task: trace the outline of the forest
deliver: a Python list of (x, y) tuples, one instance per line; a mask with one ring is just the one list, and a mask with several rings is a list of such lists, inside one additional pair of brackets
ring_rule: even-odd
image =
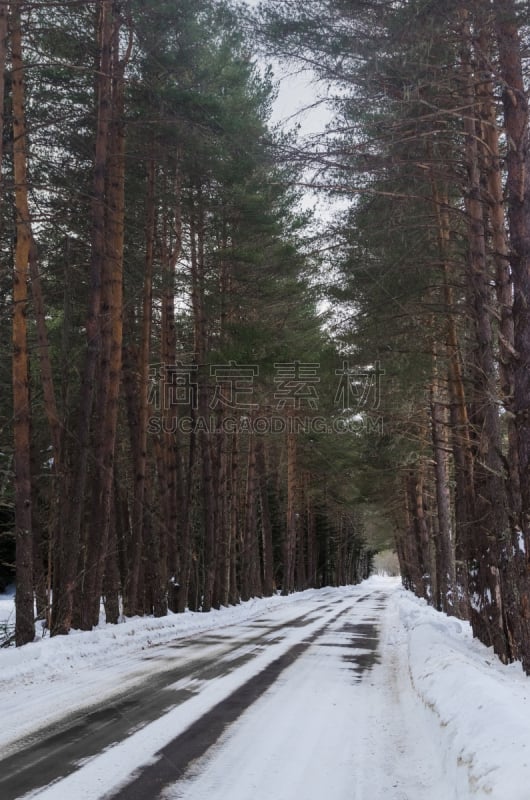
[[(0, 582), (16, 579), (16, 628), (6, 641), (22, 645), (34, 640), (37, 623), (53, 635), (92, 629), (103, 615), (112, 624), (126, 616), (218, 608), (253, 597), (358, 582), (370, 573), (375, 551), (389, 544), (397, 550), (404, 585), (440, 610), (471, 621), (473, 632), (505, 662), (517, 660), (530, 672), (530, 156), (529, 124), (530, 10), (521, 0), (277, 0), (250, 6), (216, 0), (42, 0), (0, 3), (1, 136)], [(271, 123), (277, 85), (266, 59), (312, 75), (317, 98), (332, 114), (319, 136)]]

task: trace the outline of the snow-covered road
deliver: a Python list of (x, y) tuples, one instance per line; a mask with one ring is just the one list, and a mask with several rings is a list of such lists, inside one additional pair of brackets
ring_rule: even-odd
[(525, 749), (530, 731), (527, 680), (516, 666), (502, 668), (487, 649), (470, 639), (467, 625), (433, 611), (403, 591), (395, 580), (373, 578), (359, 586), (306, 592), (289, 597), (255, 601), (208, 615), (173, 616), (163, 620), (134, 620), (86, 634), (39, 642), (24, 649), (0, 652), (1, 727), (0, 798), (7, 800), (29, 796), (45, 800), (177, 800), (299, 800), (469, 800), (476, 798), (527, 800), (528, 772)]
[(367, 594), (358, 592), (343, 600), (343, 612), (327, 622), (296, 661), (284, 671), (270, 688), (220, 739), (189, 771), (187, 775), (164, 793), (165, 798), (184, 800), (268, 800), (271, 796), (278, 800), (323, 800), (410, 800), (417, 798), (448, 800), (451, 793), (444, 778), (440, 756), (432, 736), (434, 728), (424, 721), (424, 709), (411, 691), (406, 665), (399, 663), (398, 654), (389, 643), (388, 618), (388, 592), (380, 591)]

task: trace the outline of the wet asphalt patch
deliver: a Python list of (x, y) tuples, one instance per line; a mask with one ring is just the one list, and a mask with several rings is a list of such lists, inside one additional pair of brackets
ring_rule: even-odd
[(378, 650), (379, 640), (379, 629), (374, 623), (365, 621), (358, 623), (346, 623), (342, 627), (342, 631), (352, 634), (348, 640), (348, 647), (362, 652), (343, 654), (342, 658), (344, 662), (348, 664), (354, 675), (355, 682), (360, 682), (366, 672), (370, 671), (374, 665), (380, 663)]

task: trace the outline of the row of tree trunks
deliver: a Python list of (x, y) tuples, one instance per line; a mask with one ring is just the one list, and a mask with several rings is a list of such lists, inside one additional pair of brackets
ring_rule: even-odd
[(503, 605), (499, 568), (502, 543), (508, 529), (507, 501), (501, 456), (501, 439), (496, 376), (495, 341), (491, 313), (492, 302), (490, 266), (487, 255), (485, 218), (481, 186), (482, 174), (478, 148), (478, 129), (479, 109), (476, 102), (475, 79), (472, 63), (471, 36), (467, 15), (463, 14), (463, 27), (461, 61), (462, 78), (464, 83), (463, 95), (470, 112), (464, 119), (465, 147), (468, 184), (465, 196), (469, 249), (468, 283), (471, 307), (474, 313), (473, 391), (470, 420), (473, 437), (475, 498), (475, 515), (467, 539), (468, 588), (471, 599), (471, 622), (476, 635), (492, 646), (504, 661), (511, 658), (510, 646), (505, 634), (505, 611)]
[[(11, 3), (12, 75), (8, 72), (7, 4), (0, 1), (0, 88), (13, 100), (14, 134), (4, 129), (0, 144), (11, 148), (4, 168), (14, 189), (17, 233), (13, 287), (13, 372), (18, 565), (17, 643), (33, 638), (34, 599), (40, 616), (48, 614), (52, 635), (65, 634), (73, 627), (89, 629), (99, 622), (102, 597), (107, 620), (116, 623), (120, 616), (197, 608), (205, 610), (263, 593), (271, 596), (280, 584), (285, 592), (350, 579), (360, 574), (361, 535), (350, 517), (337, 511), (338, 500), (314, 501), (323, 491), (317, 476), (304, 472), (306, 455), (297, 436), (255, 436), (244, 431), (212, 433), (203, 426), (186, 433), (177, 423), (247, 420), (252, 416), (216, 403), (209, 366), (239, 358), (245, 364), (257, 352), (267, 363), (292, 341), (283, 314), (299, 313), (321, 335), (302, 267), (305, 257), (298, 251), (278, 188), (267, 198), (262, 190), (270, 162), (260, 150), (266, 126), (263, 88), (248, 74), (245, 60), (234, 59), (221, 48), (215, 57), (238, 68), (226, 71), (228, 95), (211, 109), (222, 121), (228, 109), (243, 106), (255, 145), (242, 161), (232, 136), (203, 113), (198, 85), (211, 68), (211, 53), (190, 46), (191, 65), (162, 26), (171, 9), (158, 9), (148, 33), (142, 4), (97, 0), (91, 6), (60, 4), (54, 9), (59, 28), (79, 14), (81, 25), (71, 36), (85, 42), (93, 60), (93, 71), (71, 66), (77, 56), (65, 26), (54, 49), (40, 30), (45, 14), (39, 5)], [(40, 215), (34, 243), (30, 224), (20, 12), (31, 44), (42, 59), (32, 63), (30, 90), (37, 158), (45, 151), (48, 124), (60, 142), (30, 188)], [(198, 391), (183, 401), (175, 380), (181, 359), (197, 373)], [(53, 119), (55, 105), (40, 96), (49, 81), (49, 94), (70, 107), (78, 123)], [(203, 75), (189, 93), (190, 114), (174, 98), (194, 73)], [(39, 390), (34, 399), (36, 434), (30, 443), (30, 379)], [(130, 52), (125, 24), (135, 24), (134, 65), (127, 69)], [(156, 405), (152, 362), (160, 363), (160, 410)], [(64, 292), (55, 291), (52, 307), (46, 308), (44, 294), (49, 285), (56, 290), (64, 280)], [(183, 13), (199, 27), (205, 16), (186, 8)], [(257, 344), (247, 349), (246, 332), (254, 326)], [(37, 326), (27, 326), (27, 314), (32, 305)], [(71, 169), (80, 185), (65, 186)], [(164, 38), (164, 60), (156, 49)], [(34, 355), (28, 354), (28, 328)]]
[[(455, 318), (454, 285), (459, 284), (452, 260), (453, 247), (449, 197), (433, 176), (432, 189), (437, 222), (439, 251), (444, 274), (445, 306), (448, 312), (446, 350), (433, 346), (433, 381), (431, 385), (432, 481), (436, 497), (436, 525), (431, 533), (438, 583), (437, 604), (449, 611), (452, 597), (456, 614), (470, 617), (476, 636), (494, 648), (504, 662), (517, 658), (530, 669), (530, 586), (528, 576), (528, 520), (530, 497), (530, 434), (529, 411), (530, 317), (527, 300), (530, 295), (530, 203), (528, 102), (524, 85), (517, 11), (512, 0), (494, 2), (495, 30), (489, 17), (478, 16), (480, 9), (459, 9), (461, 94), (467, 111), (463, 116), (464, 152), (467, 177), (464, 194), (468, 243), (466, 307), (472, 311), (473, 330), (464, 357)], [(426, 589), (417, 585), (425, 565), (425, 545), (420, 532), (426, 516), (419, 502), (422, 469), (418, 468), (407, 479), (407, 517), (411, 543), (398, 536), (398, 549), (406, 581), (421, 595)], [(506, 160), (508, 195), (504, 197), (500, 135), (492, 70), (495, 37), (503, 84), (504, 125), (508, 144)], [(440, 366), (447, 363), (447, 396)], [(454, 473), (454, 504), (449, 490), (451, 469)], [(469, 370), (466, 384), (462, 365), (465, 359)], [(448, 535), (454, 523), (455, 543)]]

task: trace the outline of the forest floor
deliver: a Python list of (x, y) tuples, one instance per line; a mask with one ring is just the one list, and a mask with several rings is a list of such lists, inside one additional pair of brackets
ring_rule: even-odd
[[(163, 619), (133, 619), (116, 626), (102, 626), (93, 632), (40, 640), (23, 648), (0, 650), (0, 797), (4, 800), (29, 796), (43, 800), (156, 800), (298, 800), (458, 800), (476, 798), (528, 800), (530, 781), (530, 683), (518, 665), (502, 666), (488, 649), (472, 639), (468, 625), (435, 611), (401, 589), (397, 580), (373, 577), (359, 586), (318, 590), (254, 601), (209, 614), (170, 615)], [(0, 616), (10, 614), (11, 597), (0, 598)]]

